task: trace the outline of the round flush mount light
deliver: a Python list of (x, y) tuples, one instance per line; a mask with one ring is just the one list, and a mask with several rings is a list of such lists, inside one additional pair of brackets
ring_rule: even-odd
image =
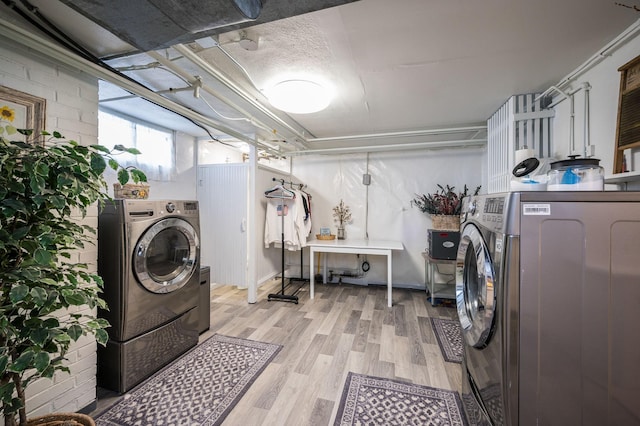
[(315, 82), (307, 80), (286, 80), (276, 84), (265, 92), (269, 101), (274, 107), (286, 112), (300, 114), (306, 114), (320, 111), (326, 108), (329, 104), (333, 95), (330, 90)]

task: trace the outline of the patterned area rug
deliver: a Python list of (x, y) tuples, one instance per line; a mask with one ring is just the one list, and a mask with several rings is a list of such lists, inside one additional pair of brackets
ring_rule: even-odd
[(456, 363), (461, 363), (463, 355), (463, 345), (461, 332), (459, 323), (457, 320), (453, 320), (437, 318), (430, 318), (431, 320), (433, 330), (445, 361)]
[(457, 392), (439, 389), (388, 379), (356, 374), (349, 371), (334, 424), (334, 426), (369, 425), (385, 425), (456, 426), (467, 425), (466, 420), (463, 415), (461, 400)]
[(115, 405), (97, 417), (96, 424), (100, 426), (161, 425), (219, 425), (233, 408), (259, 375), (280, 350), (282, 346), (226, 336), (215, 334), (127, 394)]

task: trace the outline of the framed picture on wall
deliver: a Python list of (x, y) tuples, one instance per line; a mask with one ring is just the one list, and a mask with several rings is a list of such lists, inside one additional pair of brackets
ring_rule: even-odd
[[(4, 131), (5, 126), (11, 126), (17, 129), (33, 129), (33, 136), (28, 139), (33, 142), (45, 127), (46, 99), (38, 97), (4, 86), (0, 85), (0, 110), (1, 114), (0, 125)], [(15, 133), (11, 135), (3, 134), (3, 136), (12, 140), (20, 140), (27, 141), (27, 137), (18, 133)]]

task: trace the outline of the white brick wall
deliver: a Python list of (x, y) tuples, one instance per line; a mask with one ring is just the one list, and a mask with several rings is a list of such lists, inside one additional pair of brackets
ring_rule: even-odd
[[(68, 139), (73, 139), (83, 144), (97, 143), (98, 82), (96, 78), (41, 58), (7, 39), (0, 37), (0, 84), (24, 92), (46, 99), (46, 117), (45, 128), (50, 131), (58, 130)], [(85, 337), (73, 344), (67, 358), (71, 374), (58, 372), (53, 380), (43, 379), (33, 383), (27, 390), (27, 415), (32, 416), (63, 411), (78, 411), (96, 401), (96, 343), (94, 339)], [(85, 250), (76, 254), (76, 260), (89, 264), (89, 271), (97, 272), (97, 248), (93, 245), (87, 245)], [(97, 208), (92, 208), (84, 222), (93, 226), (97, 226)]]

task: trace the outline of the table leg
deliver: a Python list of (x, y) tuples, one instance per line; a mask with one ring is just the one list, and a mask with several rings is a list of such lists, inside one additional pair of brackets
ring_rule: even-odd
[(388, 307), (392, 307), (392, 253), (390, 250), (387, 254), (387, 276), (388, 298)]
[(311, 247), (310, 250), (310, 299), (314, 299), (314, 256), (315, 252), (313, 247)]
[(322, 255), (323, 267), (323, 284), (327, 284), (327, 261), (329, 253), (324, 253), (323, 257)]

